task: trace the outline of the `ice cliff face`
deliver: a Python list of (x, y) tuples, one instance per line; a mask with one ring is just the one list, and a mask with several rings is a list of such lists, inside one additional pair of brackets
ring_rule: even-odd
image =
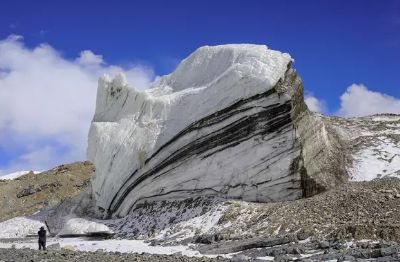
[(168, 199), (179, 199), (201, 195), (207, 195), (263, 202), (289, 200), (311, 195), (343, 182), (347, 177), (345, 166), (346, 159), (341, 140), (333, 127), (309, 111), (304, 102), (301, 80), (292, 68), (292, 61), (289, 55), (257, 45), (226, 45), (200, 48), (180, 63), (175, 72), (157, 80), (151, 88), (141, 93), (128, 85), (121, 75), (112, 80), (104, 77), (99, 80), (96, 110), (89, 135), (88, 158), (95, 163), (96, 173), (92, 180), (92, 192), (96, 205), (104, 216), (125, 216), (133, 209), (142, 203)]

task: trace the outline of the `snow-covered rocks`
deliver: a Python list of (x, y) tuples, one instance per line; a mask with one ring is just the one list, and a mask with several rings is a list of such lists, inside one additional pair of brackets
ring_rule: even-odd
[(112, 80), (104, 76), (99, 81), (96, 110), (89, 135), (88, 158), (96, 165), (96, 173), (92, 180), (92, 194), (95, 200), (95, 204), (104, 215), (124, 216), (137, 206), (146, 202), (208, 195), (262, 202), (291, 200), (310, 195), (337, 184), (346, 177), (343, 155), (339, 154), (341, 144), (333, 129), (329, 129), (318, 117), (308, 111), (304, 102), (301, 81), (291, 66), (292, 61), (289, 55), (257, 45), (226, 45), (200, 48), (180, 63), (175, 72), (157, 80), (150, 89), (140, 92), (129, 86), (121, 75)]
[(186, 239), (192, 237), (196, 237), (202, 234), (209, 234), (218, 229), (218, 223), (225, 212), (227, 207), (222, 200), (210, 197), (198, 197), (194, 199), (163, 201), (154, 202), (139, 206), (130, 214), (124, 218), (107, 220), (101, 220), (115, 232), (117, 237), (133, 239), (147, 239), (151, 236), (154, 240), (167, 241), (177, 241)]

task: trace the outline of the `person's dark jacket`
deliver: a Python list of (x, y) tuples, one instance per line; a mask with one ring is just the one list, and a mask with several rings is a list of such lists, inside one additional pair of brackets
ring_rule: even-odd
[(46, 230), (42, 229), (41, 229), (38, 231), (39, 241), (46, 242)]

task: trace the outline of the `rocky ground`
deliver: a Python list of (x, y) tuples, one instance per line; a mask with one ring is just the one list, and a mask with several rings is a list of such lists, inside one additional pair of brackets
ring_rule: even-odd
[[(149, 204), (139, 208), (130, 216), (121, 220), (105, 221), (116, 233), (116, 238), (139, 238), (149, 240), (154, 245), (196, 244), (196, 249), (204, 255), (212, 255), (231, 254), (232, 261), (257, 261), (262, 258), (280, 261), (325, 261), (329, 260), (344, 261), (364, 260), (373, 261), (400, 261), (400, 179), (393, 177), (384, 177), (367, 182), (348, 182), (337, 188), (309, 198), (277, 203), (253, 203), (235, 200), (197, 199)], [(141, 255), (99, 252), (74, 252), (66, 250), (41, 252), (30, 250), (2, 249), (0, 253), (0, 261), (72, 261), (151, 261), (210, 261), (204, 258), (204, 260), (179, 256), (153, 255)], [(46, 174), (66, 178), (63, 183), (77, 181), (78, 186), (71, 183), (60, 192), (67, 192), (68, 188), (78, 188), (74, 193), (85, 187), (85, 182), (72, 177), (76, 173), (71, 166), (62, 174), (63, 167)], [(89, 172), (93, 167), (89, 164), (80, 163), (76, 168), (82, 172)], [(40, 201), (34, 197), (48, 188), (20, 198), (32, 201)], [(38, 182), (33, 178), (29, 184), (36, 188), (40, 188), (41, 183), (49, 183), (49, 179)], [(21, 199), (16, 195), (20, 190), (14, 190), (15, 199)], [(18, 182), (25, 181), (23, 177)]]
[(63, 202), (64, 200), (72, 198), (86, 188), (94, 171), (94, 166), (89, 162), (77, 162), (70, 164), (62, 165), (45, 172), (38, 174), (32, 172), (13, 180), (0, 180), (0, 222), (14, 217), (30, 215), (44, 208), (55, 206)]
[(206, 258), (193, 258), (177, 255), (160, 255), (140, 254), (136, 254), (113, 252), (103, 252), (99, 251), (93, 252), (78, 252), (66, 250), (56, 251), (42, 251), (27, 249), (0, 249), (0, 262), (43, 262), (52, 261), (56, 262), (60, 261), (79, 262), (90, 262), (111, 261), (115, 262), (124, 261), (131, 261), (146, 262), (150, 261), (171, 262), (173, 261), (190, 262), (229, 261), (221, 258), (216, 259)]
[[(318, 239), (331, 239), (339, 241), (354, 239), (378, 239), (400, 241), (400, 179), (386, 177), (368, 182), (351, 182), (329, 191), (310, 198), (280, 203), (256, 204), (251, 204), (239, 202), (233, 202), (218, 223), (232, 222), (233, 227), (224, 229), (219, 232), (225, 238), (235, 239), (241, 237), (246, 232), (253, 236), (272, 235), (279, 235), (293, 233), (302, 233), (310, 235)], [(235, 226), (241, 230), (234, 232)]]
[(302, 261), (306, 262), (315, 261), (400, 261), (400, 247), (397, 243), (382, 241), (366, 241), (342, 243), (337, 242), (317, 241), (310, 241), (290, 242), (294, 239), (286, 238), (275, 238), (265, 239), (260, 238), (243, 241), (233, 241), (228, 243), (205, 245), (201, 245), (200, 249), (205, 253), (211, 254), (216, 253), (232, 253), (229, 259), (218, 256), (214, 258), (200, 257), (191, 257), (183, 256), (179, 254), (165, 255), (110, 252), (97, 251), (93, 252), (72, 251), (67, 249), (42, 251), (27, 249), (0, 249), (0, 262), (14, 262), (65, 261), (77, 261), (82, 262), (97, 261), (166, 261), (179, 261), (183, 262), (196, 261), (262, 261), (271, 260), (284, 262), (289, 261)]
[[(234, 200), (208, 201), (196, 199), (180, 203), (172, 202), (157, 206), (150, 205), (136, 210), (130, 218), (119, 221), (112, 229), (127, 233), (132, 228), (131, 237), (153, 238), (152, 245), (180, 244), (195, 243), (202, 254), (236, 254), (232, 257), (238, 261), (249, 260), (256, 260), (263, 256), (280, 261), (304, 260), (317, 261), (325, 261), (329, 260), (346, 261), (369, 259), (368, 261), (400, 261), (400, 249), (398, 243), (400, 239), (400, 179), (393, 177), (386, 177), (366, 182), (349, 182), (337, 188), (309, 198), (279, 203), (252, 203)], [(190, 211), (198, 211), (197, 217), (189, 219), (187, 213), (194, 213)], [(157, 214), (158, 210), (162, 210), (163, 215)], [(177, 210), (186, 210), (181, 215)], [(137, 228), (138, 222), (143, 228)], [(204, 210), (202, 205), (208, 206)]]
[(376, 241), (342, 242), (317, 241), (315, 240), (299, 241), (296, 237), (286, 236), (285, 237), (267, 238), (257, 238), (237, 241), (223, 242), (217, 244), (205, 245), (199, 247), (200, 251), (205, 254), (225, 254), (234, 253), (231, 260), (238, 261), (255, 261), (264, 260), (287, 261), (400, 261), (400, 247), (396, 242)]

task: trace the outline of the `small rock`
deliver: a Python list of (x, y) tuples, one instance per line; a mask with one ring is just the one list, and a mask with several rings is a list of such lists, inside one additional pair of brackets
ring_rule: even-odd
[(364, 249), (369, 248), (369, 243), (367, 242), (361, 242), (357, 243), (357, 245), (358, 246)]
[(312, 235), (311, 232), (305, 230), (301, 230), (301, 231), (297, 233), (297, 239), (300, 240), (304, 240), (308, 238)]
[(347, 255), (345, 256), (344, 257), (344, 261), (355, 261), (356, 260), (355, 257)]
[(380, 244), (379, 242), (377, 246), (381, 248), (382, 248), (390, 247), (391, 246), (389, 242), (383, 240), (382, 242), (381, 240)]
[(389, 199), (393, 199), (395, 197), (391, 194), (389, 194), (385, 196), (387, 197), (385, 198)]
[(195, 243), (208, 244), (212, 244), (213, 240), (214, 239), (212, 235), (201, 235), (196, 238)]
[(358, 254), (358, 258), (365, 259), (367, 259), (371, 257), (371, 250), (369, 249), (361, 249)]
[(72, 245), (67, 245), (61, 248), (64, 250), (75, 251), (75, 247)]
[[(289, 256), (283, 255), (284, 256), (279, 256), (274, 258), (274, 261), (283, 262), (293, 261), (291, 260), (293, 259)], [(246, 260), (241, 260), (244, 261)]]
[(28, 187), (23, 189), (19, 192), (17, 194), (17, 198), (20, 198), (34, 194), (39, 191), (40, 191), (39, 189), (35, 188), (31, 185)]
[(236, 254), (238, 255), (234, 255), (231, 260), (231, 261), (236, 262), (248, 261), (251, 258), (242, 254)]
[(395, 251), (395, 250), (390, 247), (386, 247), (388, 248), (381, 248), (380, 251), (382, 257), (389, 256), (390, 256), (397, 251)]
[(319, 248), (324, 249), (329, 248), (330, 245), (329, 242), (325, 241), (320, 241), (319, 244)]
[(303, 252), (297, 247), (294, 247), (292, 251), (292, 254), (299, 255)]
[(53, 243), (55, 244), (48, 245), (47, 248), (49, 250), (61, 250), (61, 246), (60, 243)]

